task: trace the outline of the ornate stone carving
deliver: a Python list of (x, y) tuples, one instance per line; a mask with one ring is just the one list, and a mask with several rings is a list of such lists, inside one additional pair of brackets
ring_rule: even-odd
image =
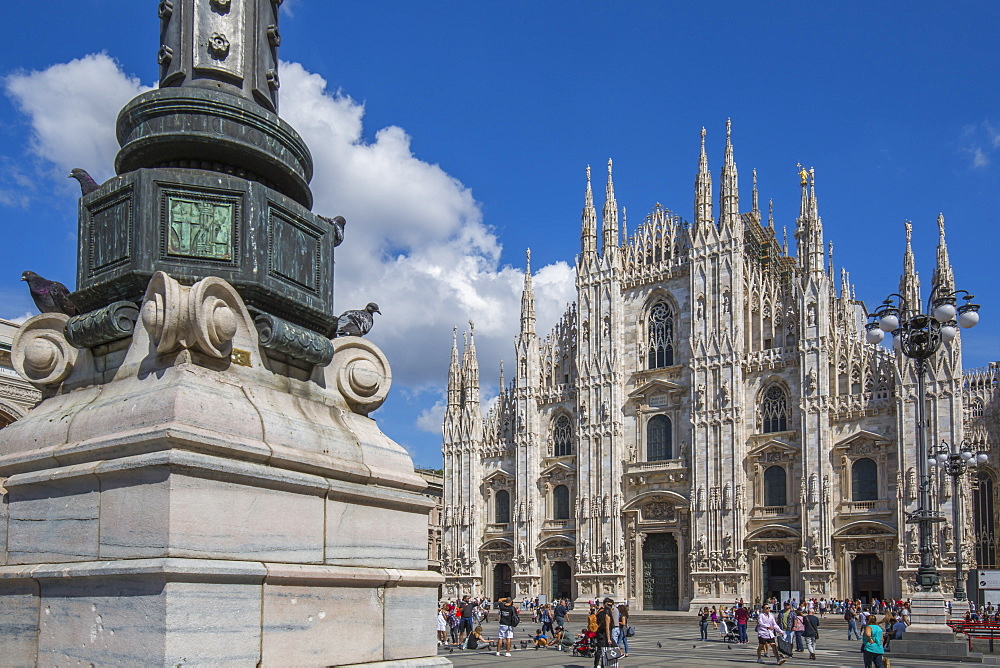
[(66, 324), (65, 335), (70, 344), (78, 348), (90, 348), (132, 336), (139, 313), (138, 307), (131, 301), (117, 301), (103, 308), (70, 318)]
[[(334, 345), (331, 340), (317, 333), (281, 319), (269, 314), (260, 314), (254, 319), (261, 347), (313, 365), (326, 366), (334, 358)], [(358, 374), (356, 380), (361, 381), (361, 371), (356, 367), (353, 373)], [(358, 382), (359, 388), (363, 388), (363, 382)]]
[(17, 372), (24, 378), (37, 385), (50, 385), (60, 383), (68, 377), (77, 361), (78, 349), (69, 344), (64, 335), (65, 326), (70, 317), (63, 314), (53, 313), (45, 313), (29, 319), (21, 327), (14, 339), (11, 352), (11, 362)]
[(375, 344), (361, 337), (339, 337), (333, 341), (334, 353), (329, 369), (334, 373), (338, 389), (354, 412), (365, 415), (377, 409), (385, 400), (391, 386), (392, 375), (388, 361), (383, 353)]

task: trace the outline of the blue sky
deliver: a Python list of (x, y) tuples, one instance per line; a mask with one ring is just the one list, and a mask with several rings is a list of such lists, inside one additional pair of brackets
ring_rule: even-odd
[[(820, 210), (838, 268), (847, 267), (862, 299), (872, 305), (896, 288), (901, 267), (904, 219), (913, 220), (916, 256), (925, 287), (930, 281), (938, 211), (944, 212), (958, 285), (975, 293), (983, 305), (982, 324), (964, 337), (966, 367), (1000, 359), (1000, 292), (995, 275), (1000, 184), (1000, 96), (996, 82), (1000, 4), (943, 3), (401, 2), (286, 0), (282, 12), (282, 114), (310, 143), (317, 165), (313, 185), (319, 213), (348, 216), (348, 240), (338, 249), (337, 310), (379, 301), (384, 314), (370, 336), (386, 350), (395, 370), (395, 390), (377, 416), (385, 431), (412, 451), (418, 465), (439, 465), (439, 413), (453, 326), (475, 319), (484, 395), (495, 396), (499, 358), (512, 359), (524, 249), (530, 246), (543, 335), (572, 297), (569, 266), (577, 253), (585, 167), (614, 159), (617, 198), (633, 230), (657, 201), (690, 220), (700, 127), (707, 126), (710, 165), (718, 180), (726, 117), (731, 117), (744, 209), (749, 209), (750, 169), (757, 168), (762, 206), (773, 197), (777, 226), (792, 232), (798, 204), (797, 162), (815, 168)], [(59, 4), (13, 3), (0, 57), (0, 204), (4, 219), (4, 271), (0, 272), (0, 317), (17, 318), (33, 310), (19, 273), (26, 268), (74, 286), (76, 255), (76, 194), (67, 168), (83, 166), (100, 178), (110, 177), (115, 148), (112, 124), (119, 107), (140, 89), (155, 84), (158, 24), (155, 1), (81, 0)]]

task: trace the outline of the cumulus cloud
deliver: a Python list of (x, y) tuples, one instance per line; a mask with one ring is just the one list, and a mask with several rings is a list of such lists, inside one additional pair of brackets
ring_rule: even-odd
[(118, 148), (115, 132), (115, 120), (119, 109), (137, 94), (149, 89), (136, 78), (124, 75), (114, 60), (105, 53), (89, 55), (39, 71), (13, 73), (4, 79), (4, 89), (30, 121), (32, 132), (29, 148), (33, 154), (47, 162), (61, 179), (60, 186), (66, 182), (65, 175), (74, 167), (85, 167), (99, 182), (113, 176), (113, 161)]
[[(315, 211), (329, 216), (342, 215), (348, 219), (345, 242), (336, 251), (336, 298), (338, 311), (376, 301), (383, 310), (369, 336), (384, 349), (392, 365), (396, 386), (427, 398), (428, 404), (440, 398), (447, 375), (452, 327), (473, 319), (485, 394), (496, 383), (499, 359), (513, 356), (513, 337), (518, 331), (522, 270), (500, 265), (501, 243), (485, 221), (471, 189), (437, 165), (425, 162), (413, 153), (409, 135), (401, 127), (389, 126), (375, 132), (373, 141), (364, 140), (365, 106), (296, 63), (282, 63), (281, 114), (308, 142), (316, 165), (312, 185)], [(4, 87), (29, 120), (32, 130), (30, 151), (53, 167), (53, 174), (64, 183), (66, 170), (77, 165), (88, 168), (98, 179), (108, 177), (117, 147), (113, 127), (118, 110), (133, 96), (148, 89), (104, 54), (94, 54), (44, 70), (7, 76)], [(562, 262), (537, 269), (534, 280), (539, 333), (543, 335), (554, 325), (574, 295), (571, 266)], [(443, 409), (439, 402), (420, 413), (416, 427), (438, 432)]]

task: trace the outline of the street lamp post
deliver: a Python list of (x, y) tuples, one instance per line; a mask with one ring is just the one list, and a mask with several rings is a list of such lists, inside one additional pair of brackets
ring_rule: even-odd
[[(958, 328), (972, 328), (979, 320), (979, 305), (972, 303), (974, 296), (963, 290), (945, 292), (936, 284), (928, 300), (927, 314), (918, 312), (921, 304), (909, 304), (903, 296), (895, 293), (890, 295), (871, 316), (871, 321), (866, 326), (865, 340), (876, 345), (883, 340), (886, 333), (892, 334), (894, 348), (907, 358), (914, 360), (917, 383), (916, 424), (916, 448), (919, 483), (918, 509), (907, 516), (907, 522), (917, 524), (920, 564), (917, 571), (916, 584), (920, 591), (927, 592), (934, 590), (940, 584), (933, 558), (931, 544), (932, 524), (943, 519), (930, 509), (929, 494), (928, 449), (926, 443), (926, 420), (925, 415), (926, 389), (925, 385), (926, 361), (938, 352), (942, 344), (952, 341), (958, 335)], [(956, 308), (956, 299), (961, 295), (965, 303)]]
[(963, 522), (962, 506), (960, 496), (960, 481), (969, 468), (988, 461), (988, 454), (982, 451), (976, 452), (971, 450), (967, 441), (949, 446), (945, 441), (934, 451), (929, 452), (927, 462), (932, 467), (937, 467), (952, 477), (953, 485), (952, 511), (955, 534), (955, 578), (954, 599), (958, 601), (967, 600), (963, 574), (962, 530)]

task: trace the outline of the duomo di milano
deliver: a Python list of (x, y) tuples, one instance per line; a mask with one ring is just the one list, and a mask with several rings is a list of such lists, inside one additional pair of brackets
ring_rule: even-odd
[[(749, 211), (740, 213), (736, 167), (728, 127), (716, 218), (704, 136), (695, 184), (693, 224), (658, 204), (631, 235), (620, 228), (609, 161), (600, 233), (588, 170), (576, 275), (577, 298), (551, 332), (541, 339), (536, 331), (530, 265), (525, 275), (514, 376), (493, 407), (482, 418), (474, 337), (468, 336), (462, 353), (453, 345), (443, 430), (444, 511), (441, 559), (446, 595), (568, 596), (580, 601), (610, 595), (639, 609), (682, 609), (797, 590), (809, 598), (907, 596), (919, 561), (916, 527), (904, 518), (916, 508), (918, 493), (914, 442), (916, 381), (912, 362), (895, 352), (864, 341), (865, 306), (856, 300), (845, 271), (836, 272), (826, 252), (813, 172), (800, 171), (801, 204), (794, 231), (795, 254), (777, 237), (772, 216), (762, 219), (755, 183)], [(933, 525), (932, 548), (947, 592), (954, 585), (955, 533), (962, 530), (966, 566), (996, 564), (996, 438), (991, 436), (1000, 368), (963, 371), (959, 337), (928, 361), (928, 443), (969, 441), (978, 448), (993, 448), (989, 463), (963, 477), (964, 527), (951, 525), (952, 478), (933, 469), (930, 503), (949, 520)], [(899, 292), (914, 303), (921, 303), (908, 226)], [(934, 282), (955, 289), (941, 218)]]

